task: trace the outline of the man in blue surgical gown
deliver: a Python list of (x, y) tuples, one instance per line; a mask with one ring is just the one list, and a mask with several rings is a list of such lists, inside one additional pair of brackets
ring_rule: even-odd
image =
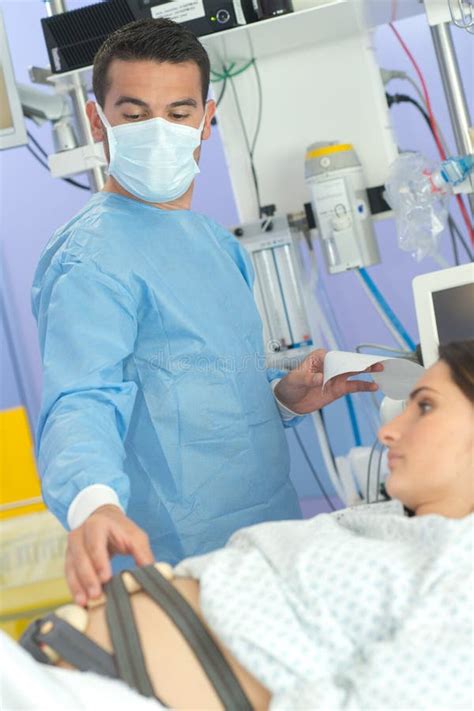
[(253, 274), (249, 259), (235, 238), (208, 218), (189, 210), (201, 141), (209, 136), (215, 103), (207, 100), (210, 62), (198, 40), (182, 27), (166, 20), (147, 20), (120, 29), (107, 40), (95, 58), (93, 82), (97, 101), (87, 103), (94, 138), (104, 141), (110, 171), (104, 190), (92, 197), (79, 214), (56, 232), (41, 257), (33, 287), (33, 307), (38, 323), (44, 370), (44, 391), (38, 431), (38, 453), (45, 503), (69, 530), (66, 566), (68, 583), (78, 603), (100, 594), (101, 585), (111, 574), (110, 560), (114, 554), (131, 555), (137, 564), (146, 564), (157, 558), (171, 562), (221, 546), (237, 528), (263, 521), (301, 517), (298, 501), (289, 477), (289, 459), (282, 419), (289, 423), (343, 394), (376, 386), (337, 379), (321, 394), (322, 351), (315, 351), (299, 370), (278, 381), (279, 373), (264, 370), (261, 324), (252, 295)]

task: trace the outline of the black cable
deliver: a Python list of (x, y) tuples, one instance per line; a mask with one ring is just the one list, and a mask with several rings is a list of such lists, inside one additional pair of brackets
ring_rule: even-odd
[(378, 438), (376, 438), (370, 452), (368, 463), (367, 472), (366, 496), (367, 503), (370, 503), (370, 489), (371, 469), (373, 457), (378, 443)]
[(90, 191), (90, 187), (88, 186), (78, 182), (71, 178), (61, 178), (63, 181), (68, 183), (74, 186), (84, 190)]
[(259, 101), (258, 102), (258, 114), (256, 127), (251, 149), (252, 157), (254, 156), (255, 150), (261, 127), (262, 118), (263, 110), (263, 93), (260, 75), (257, 64), (255, 58), (253, 61), (253, 65), (257, 83)]
[(429, 127), (432, 134), (434, 135), (433, 129), (429, 115), (419, 102), (412, 97), (408, 95), (404, 94), (395, 94), (391, 95), (386, 92), (386, 97), (389, 108), (391, 107), (393, 103), (410, 103), (416, 107), (423, 116)]
[(458, 266), (460, 265), (460, 261), (459, 256), (456, 240), (456, 236), (454, 232), (453, 228), (448, 215), (448, 226), (450, 237), (453, 254), (455, 264)]
[[(329, 452), (334, 469), (337, 471), (337, 466), (335, 457), (328, 435), (327, 440), (327, 441)], [(324, 408), (320, 408), (319, 412), (323, 426), (327, 433), (326, 421), (325, 419)]]
[(449, 213), (448, 218), (448, 223), (458, 238), (465, 250), (469, 260), (472, 262), (474, 261), (473, 254), (467, 243), (464, 238), (458, 226), (453, 217)]
[[(231, 88), (235, 99), (239, 121), (242, 129), (247, 150), (249, 156), (251, 169), (256, 195), (258, 206), (258, 212), (260, 218), (262, 214), (262, 209), (259, 186), (257, 174), (254, 163), (252, 150), (244, 120), (237, 92), (234, 83), (233, 78), (229, 76)], [(255, 136), (253, 140), (255, 141)]]
[(28, 131), (27, 130), (27, 135), (30, 140), (40, 152), (43, 156), (47, 158), (48, 156), (47, 152), (45, 150), (39, 143), (32, 134)]
[(293, 431), (307, 463), (323, 495), (331, 510), (335, 512), (336, 508), (330, 499), (321, 481), (319, 476), (314, 467), (304, 446), (300, 436), (295, 427)]
[(378, 461), (377, 469), (376, 490), (376, 502), (378, 502), (379, 498), (380, 488), (381, 466), (384, 449), (383, 445), (380, 450)]
[[(27, 130), (27, 135), (30, 140), (42, 155), (47, 158), (48, 154), (31, 133)], [(60, 178), (65, 182), (67, 182), (72, 185), (81, 189), (90, 190), (88, 186), (78, 182), (71, 178)], [(30, 152), (41, 165), (50, 173), (48, 164), (41, 159), (33, 150), (29, 144), (27, 144), (27, 148)]]
[(26, 144), (26, 147), (28, 150), (41, 165), (49, 171), (49, 168), (47, 164), (37, 155), (29, 144)]
[(227, 76), (225, 76), (223, 80), (223, 85), (219, 95), (216, 101), (216, 107), (219, 107), (224, 97), (225, 91), (226, 91), (227, 81)]
[(383, 498), (382, 501), (390, 501), (391, 499), (386, 489), (386, 486), (384, 482), (382, 482), (380, 486), (380, 492)]

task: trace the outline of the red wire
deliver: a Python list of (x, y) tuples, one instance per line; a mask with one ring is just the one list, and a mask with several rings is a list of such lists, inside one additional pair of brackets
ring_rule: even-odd
[(392, 23), (394, 23), (396, 19), (397, 11), (397, 0), (392, 0), (391, 20), (389, 21)]
[(430, 99), (425, 80), (423, 75), (414, 57), (398, 31), (392, 23), (390, 23), (390, 27), (396, 36), (398, 40), (411, 62), (418, 76), (421, 83), (429, 117), (436, 143), (442, 160), (447, 158), (438, 134), (436, 122), (435, 122)]
[[(389, 25), (411, 62), (419, 78), (425, 100), (434, 138), (440, 155), (442, 160), (446, 160), (446, 154), (443, 147), (438, 133), (437, 126), (432, 109), (431, 103), (426, 83), (423, 75), (414, 57), (398, 31), (392, 21)], [(459, 194), (454, 196), (457, 201), (463, 218), (466, 224), (471, 241), (474, 246), (474, 230), (464, 203)]]

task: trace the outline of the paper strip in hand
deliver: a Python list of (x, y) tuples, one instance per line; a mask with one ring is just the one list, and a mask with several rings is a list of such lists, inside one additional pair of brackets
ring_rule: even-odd
[(398, 400), (406, 399), (416, 383), (426, 370), (422, 366), (410, 360), (403, 358), (388, 358), (379, 356), (338, 351), (329, 351), (326, 355), (324, 361), (324, 375), (323, 388), (330, 379), (338, 375), (346, 373), (361, 373), (376, 363), (382, 363), (384, 367), (383, 372), (375, 372), (369, 374), (379, 386), (380, 390), (388, 397)]

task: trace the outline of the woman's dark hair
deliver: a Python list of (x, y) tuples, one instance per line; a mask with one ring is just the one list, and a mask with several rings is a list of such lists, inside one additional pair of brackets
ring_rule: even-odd
[(447, 364), (450, 369), (452, 378), (456, 384), (470, 401), (474, 403), (474, 340), (465, 340), (467, 341), (454, 342), (439, 347), (439, 356), (441, 360)]
[(113, 32), (105, 41), (96, 54), (93, 67), (93, 88), (97, 102), (103, 107), (109, 86), (108, 75), (108, 67), (114, 59), (127, 61), (144, 60), (150, 60), (160, 62), (180, 63), (192, 61), (198, 65), (201, 76), (203, 104), (207, 99), (210, 77), (210, 62), (206, 51), (194, 34), (181, 25), (167, 19), (154, 19), (141, 20), (131, 23)]

